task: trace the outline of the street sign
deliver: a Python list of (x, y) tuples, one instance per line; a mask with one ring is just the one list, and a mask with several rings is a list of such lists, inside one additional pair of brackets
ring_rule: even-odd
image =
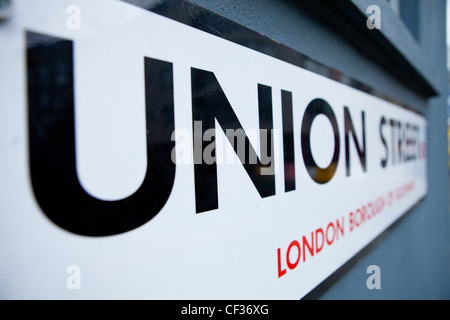
[[(423, 198), (427, 193), (426, 119), (414, 111), (282, 59), (242, 45), (125, 2), (101, 0), (93, 1), (14, 1), (13, 17), (0, 26), (0, 153), (0, 214), (1, 256), (0, 277), (2, 298), (295, 299), (303, 297), (360, 251)], [(270, 46), (280, 45), (260, 36)]]

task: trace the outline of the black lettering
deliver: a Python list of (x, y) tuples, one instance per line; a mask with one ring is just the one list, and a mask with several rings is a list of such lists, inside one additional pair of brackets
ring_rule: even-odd
[(32, 185), (37, 201), (45, 214), (57, 225), (71, 232), (89, 236), (104, 236), (122, 233), (138, 227), (152, 219), (164, 206), (171, 192), (175, 175), (175, 165), (170, 158), (174, 145), (170, 138), (174, 128), (173, 76), (172, 63), (146, 58), (142, 61), (145, 72), (147, 158), (148, 162), (146, 175), (139, 189), (132, 196), (115, 201), (106, 201), (95, 198), (86, 192), (81, 185), (77, 176), (75, 143), (74, 114), (73, 41), (27, 32), (28, 46), (27, 53), (28, 75), (28, 106), (30, 150), (29, 155)]
[[(315, 99), (309, 103), (304, 114), (301, 129), (301, 135), (302, 151), (304, 162), (309, 175), (316, 182), (320, 184), (324, 184), (330, 181), (334, 175), (339, 161), (340, 141), (337, 121), (334, 113), (330, 105), (325, 100), (319, 99)], [(312, 122), (318, 114), (322, 114), (326, 116), (330, 122), (333, 128), (335, 144), (333, 157), (331, 162), (327, 168), (322, 168), (318, 167), (312, 155), (310, 141), (310, 134)]]
[(349, 133), (351, 133), (355, 147), (362, 166), (364, 173), (367, 169), (366, 162), (366, 145), (365, 122), (365, 115), (364, 111), (361, 112), (362, 130), (362, 148), (357, 138), (353, 124), (348, 107), (344, 107), (344, 116), (345, 138), (345, 146), (346, 168), (346, 176), (350, 176), (350, 152)]
[[(211, 129), (215, 130), (215, 120), (217, 120), (224, 132), (229, 129), (244, 133), (244, 139), (247, 152), (243, 155), (237, 151), (238, 145), (230, 141), (243, 166), (261, 197), (267, 197), (275, 194), (274, 160), (271, 147), (267, 147), (267, 155), (263, 156), (264, 146), (260, 146), (262, 156), (260, 160), (251, 144), (218, 81), (212, 72), (191, 68), (192, 96), (192, 105), (193, 123), (200, 121), (202, 125), (202, 135), (207, 130)], [(197, 213), (218, 209), (217, 168), (216, 161), (209, 164), (200, 159), (196, 159), (194, 167), (196, 209)], [(271, 88), (263, 85), (258, 85), (260, 129), (266, 129), (268, 137), (266, 141), (272, 143), (273, 139), (272, 99), (271, 94)], [(194, 137), (194, 153), (203, 154), (204, 148), (199, 146), (199, 137)], [(252, 163), (251, 159), (256, 159), (256, 163)]]
[(396, 153), (395, 132), (395, 128), (397, 125), (397, 121), (390, 119), (391, 140), (391, 146), (392, 164), (394, 164), (396, 163), (395, 159), (396, 157)]
[(296, 187), (295, 174), (295, 166), (294, 143), (293, 114), (292, 105), (292, 93), (287, 91), (282, 90), (282, 111), (283, 133), (283, 143), (284, 165), (285, 188), (285, 192), (293, 191)]
[(383, 126), (386, 125), (386, 121), (387, 122), (384, 116), (383, 116), (380, 121), (379, 129), (380, 137), (381, 141), (385, 148), (385, 156), (382, 160), (381, 158), (381, 165), (384, 169), (387, 165), (387, 164), (389, 156), (389, 151), (385, 137), (383, 135)]

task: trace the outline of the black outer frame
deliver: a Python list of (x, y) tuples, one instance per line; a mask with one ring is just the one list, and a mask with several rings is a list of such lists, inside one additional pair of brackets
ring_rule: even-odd
[[(123, 1), (213, 35), (280, 60), (323, 76), (327, 78), (344, 84), (350, 87), (377, 97), (424, 116), (425, 113), (392, 96), (378, 90), (362, 82), (352, 78), (347, 75), (285, 45), (213, 12), (184, 0), (163, 0), (148, 7), (144, 6), (145, 1), (135, 0), (123, 0)], [(374, 59), (384, 68), (403, 83), (417, 92), (421, 92), (425, 96), (433, 97), (437, 94), (431, 85), (403, 60), (390, 51), (382, 44), (382, 50), (375, 54), (380, 58)], [(315, 14), (319, 11), (328, 12), (342, 12), (343, 8), (349, 11), (353, 16), (360, 15), (364, 18), (354, 4), (342, 5), (343, 0), (333, 1), (324, 1), (320, 0), (306, 1), (302, 0), (299, 2), (307, 4), (304, 9), (311, 11), (311, 14)], [(348, 29), (357, 30), (354, 24), (347, 21), (342, 23), (346, 28), (343, 32), (348, 34)], [(342, 19), (343, 13), (330, 20)], [(319, 10), (325, 3), (327, 10)], [(366, 50), (358, 48), (364, 55)], [(368, 58), (373, 58), (373, 52)], [(365, 19), (361, 24), (365, 26)], [(330, 6), (334, 7), (331, 11)]]

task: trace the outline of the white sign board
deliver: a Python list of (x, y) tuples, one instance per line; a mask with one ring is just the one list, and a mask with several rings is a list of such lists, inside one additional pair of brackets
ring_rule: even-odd
[(0, 235), (0, 297), (11, 299), (111, 298), (180, 299), (300, 299), (333, 273), (417, 203), (427, 193), (426, 120), (421, 115), (318, 74), (121, 1), (16, 0), (11, 19), (0, 25)]

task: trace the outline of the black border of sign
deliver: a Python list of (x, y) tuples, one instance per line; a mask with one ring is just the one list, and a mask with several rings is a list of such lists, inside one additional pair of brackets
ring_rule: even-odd
[[(204, 8), (184, 0), (164, 0), (150, 8), (140, 5), (138, 0), (121, 0), (127, 3), (158, 14), (165, 17), (240, 45), (307, 70), (379, 98), (425, 117), (424, 112), (415, 109), (401, 101), (379, 91), (372, 87), (350, 77), (337, 70), (315, 60), (293, 49), (266, 36), (241, 25)], [(301, 300), (313, 300), (318, 299), (365, 255), (376, 246), (398, 226), (425, 198), (424, 196), (380, 234), (367, 245), (303, 297)]]
[(151, 7), (146, 7), (141, 4), (146, 1), (136, 0), (121, 0), (127, 3), (158, 14), (186, 25), (243, 46), (269, 56), (315, 73), (353, 88), (384, 100), (420, 115), (425, 116), (425, 113), (412, 107), (411, 106), (360, 81), (353, 79), (337, 69), (328, 66), (279, 42), (208, 10), (185, 0), (163, 0), (151, 5)]

